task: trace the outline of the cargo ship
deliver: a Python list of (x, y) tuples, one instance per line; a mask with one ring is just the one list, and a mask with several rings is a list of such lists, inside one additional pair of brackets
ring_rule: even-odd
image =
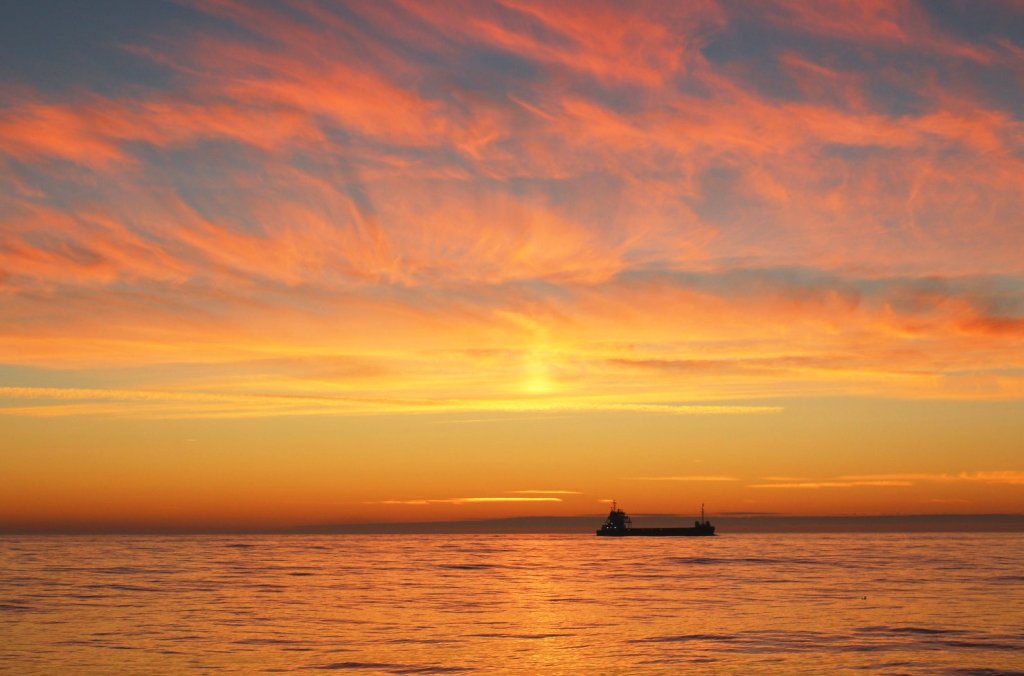
[(596, 536), (610, 536), (614, 537), (631, 536), (711, 536), (715, 535), (715, 527), (705, 520), (703, 503), (701, 507), (701, 517), (699, 521), (695, 521), (693, 527), (664, 527), (642, 528), (633, 527), (630, 517), (613, 502), (610, 512), (604, 524), (596, 532)]

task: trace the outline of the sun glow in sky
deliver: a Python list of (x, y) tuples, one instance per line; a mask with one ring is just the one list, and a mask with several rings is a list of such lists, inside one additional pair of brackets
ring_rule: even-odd
[(634, 512), (692, 512), (703, 501), (716, 513), (1022, 512), (1024, 490), (1024, 7), (1014, 2), (533, 3), (529, 2), (46, 2), (5, 4), (0, 17), (0, 526), (127, 524), (271, 525), (598, 513), (613, 496)]

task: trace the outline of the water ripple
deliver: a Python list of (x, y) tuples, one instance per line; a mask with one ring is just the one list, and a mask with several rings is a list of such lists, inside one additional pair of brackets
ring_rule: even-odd
[(591, 536), (336, 536), (8, 538), (0, 542), (0, 671), (19, 673), (139, 673), (315, 670), (405, 674), (473, 671), (527, 673), (613, 673), (682, 671), (816, 673), (829, 664), (834, 670), (982, 674), (1021, 672), (1024, 652), (1024, 536), (1001, 534), (967, 535), (954, 539), (923, 535), (875, 536), (869, 544), (857, 536), (749, 536), (608, 543)]

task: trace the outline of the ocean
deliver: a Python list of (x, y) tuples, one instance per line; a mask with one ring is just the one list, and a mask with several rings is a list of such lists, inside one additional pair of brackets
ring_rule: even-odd
[(506, 535), (16, 536), (0, 538), (0, 671), (7, 673), (251, 673), (299, 671), (368, 674), (432, 674), (472, 672), (545, 674), (720, 673), (1024, 673), (1024, 533), (725, 534), (712, 538), (598, 538), (591, 535)]

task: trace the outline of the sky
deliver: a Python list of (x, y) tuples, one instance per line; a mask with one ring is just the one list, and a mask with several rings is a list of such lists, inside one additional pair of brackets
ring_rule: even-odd
[(43, 1), (0, 3), (0, 527), (259, 526), (601, 513), (612, 498), (634, 513), (783, 514), (1024, 513), (1024, 4), (1017, 2), (389, 2)]

